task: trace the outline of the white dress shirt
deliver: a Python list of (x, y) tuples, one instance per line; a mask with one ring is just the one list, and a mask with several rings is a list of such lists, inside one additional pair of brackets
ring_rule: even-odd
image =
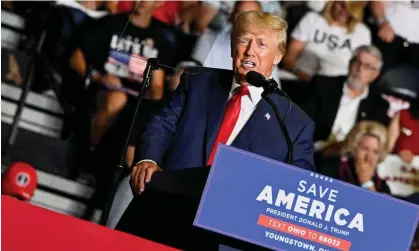
[(355, 98), (351, 98), (348, 94), (348, 86), (346, 82), (343, 87), (343, 94), (341, 98), (338, 110), (332, 129), (331, 136), (335, 141), (340, 142), (344, 140), (349, 132), (353, 127), (355, 123), (358, 110), (360, 102), (368, 96), (369, 90), (367, 87), (362, 94)]
[[(261, 95), (263, 91), (263, 88), (249, 85), (248, 87), (250, 95), (245, 95), (241, 97), (241, 108), (239, 116), (234, 128), (226, 144), (229, 145), (233, 142), (244, 126), (253, 113), (258, 103), (261, 99)], [(234, 79), (233, 82), (229, 97), (229, 101), (239, 90), (240, 86)]]

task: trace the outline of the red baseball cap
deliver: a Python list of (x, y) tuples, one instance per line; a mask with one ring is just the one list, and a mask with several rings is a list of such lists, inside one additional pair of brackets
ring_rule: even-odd
[(33, 196), (37, 186), (37, 176), (36, 169), (30, 165), (26, 163), (22, 162), (13, 162), (5, 172), (2, 176), (2, 182), (1, 186), (3, 194), (19, 198), (19, 199), (28, 200)]

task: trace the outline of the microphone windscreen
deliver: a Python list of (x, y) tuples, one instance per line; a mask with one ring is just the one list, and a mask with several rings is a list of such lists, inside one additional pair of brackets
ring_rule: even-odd
[(262, 84), (265, 80), (264, 76), (261, 74), (255, 71), (249, 71), (246, 75), (245, 77), (246, 81), (256, 87), (262, 87)]

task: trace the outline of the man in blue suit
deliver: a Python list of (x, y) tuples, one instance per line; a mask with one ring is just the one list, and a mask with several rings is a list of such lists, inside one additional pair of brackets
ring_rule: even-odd
[[(131, 172), (131, 184), (134, 191), (139, 192), (144, 190), (145, 183), (149, 182), (154, 172), (165, 170), (172, 170), (210, 165), (218, 143), (223, 143), (229, 145), (280, 161), (286, 162), (288, 149), (283, 131), (275, 118), (274, 110), (265, 100), (261, 99), (262, 89), (248, 84), (245, 79), (246, 72), (255, 71), (260, 73), (267, 79), (271, 78), (273, 69), (277, 66), (285, 52), (287, 23), (278, 16), (258, 11), (244, 12), (236, 20), (231, 37), (233, 65), (233, 71), (208, 68), (190, 68), (186, 70), (182, 77), (179, 85), (168, 104), (159, 115), (155, 116), (147, 126), (136, 148), (134, 166)], [(300, 108), (293, 104), (291, 110), (287, 116), (286, 123), (292, 141), (294, 145), (294, 158), (293, 165), (310, 170), (314, 170), (313, 159), (313, 138), (314, 124)], [(275, 102), (282, 117), (288, 112), (288, 100), (276, 94), (270, 94), (270, 98)]]

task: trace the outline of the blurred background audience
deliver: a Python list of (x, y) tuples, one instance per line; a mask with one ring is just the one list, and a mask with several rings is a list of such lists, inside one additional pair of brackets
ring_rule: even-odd
[(417, 23), (419, 22), (419, 5), (417, 1), (372, 1), (370, 5), (371, 7), (371, 11), (376, 20), (378, 31), (374, 42), (380, 49), (383, 53), (385, 66), (389, 68), (401, 64), (408, 64), (417, 68), (419, 67), (419, 36)]
[[(24, 161), (44, 170), (54, 170), (54, 174), (77, 184), (85, 184), (96, 190), (93, 201), (88, 202), (91, 208), (102, 209), (131, 122), (147, 59), (156, 57), (163, 66), (154, 72), (151, 85), (138, 112), (125, 160), (125, 171), (131, 167), (138, 136), (146, 123), (165, 103), (177, 87), (181, 75), (192, 66), (232, 69), (230, 34), (236, 18), (242, 12), (260, 10), (275, 13), (288, 21), (288, 48), (280, 66), (276, 68), (273, 77), (296, 104), (300, 105), (316, 124), (314, 136), (316, 152), (316, 164), (320, 173), (375, 191), (391, 194), (395, 183), (406, 180), (387, 176), (393, 170), (419, 170), (419, 5), (417, 1), (174, 1), (58, 1), (46, 2), (2, 1), (2, 90), (11, 87), (19, 88), (30, 87), (30, 93), (56, 100), (64, 113), (58, 120), (62, 121), (61, 134), (52, 140), (69, 143), (71, 151), (65, 148), (65, 157), (54, 155), (37, 140), (22, 140), (27, 144), (36, 145), (36, 151), (26, 152), (18, 156), (36, 155), (44, 149), (48, 156), (71, 164), (68, 171), (60, 166), (46, 167), (21, 159), (15, 159), (4, 150), (1, 156), (12, 160), (6, 166), (14, 161)], [(409, 195), (419, 191), (419, 179), (410, 171), (412, 183), (402, 183), (413, 187)], [(3, 175), (2, 186), (11, 187), (8, 177), (14, 173), (12, 164)], [(17, 36), (9, 24), (21, 19), (22, 27)], [(2, 126), (2, 142), (7, 143), (8, 131)], [(15, 111), (7, 106), (2, 106), (2, 115)], [(10, 125), (14, 121), (2, 117), (2, 125)], [(2, 94), (2, 103), (11, 100)], [(388, 159), (397, 159), (402, 167), (396, 164)], [(32, 130), (32, 134), (39, 136), (39, 130)], [(52, 114), (40, 108), (41, 114)], [(388, 173), (380, 176), (380, 169)]]
[(409, 109), (398, 112), (395, 116), (392, 122), (389, 127), (389, 151), (400, 156), (400, 157), (404, 162), (413, 166), (418, 167), (419, 165), (419, 103), (419, 99), (417, 99), (412, 102)]
[[(105, 88), (97, 93), (97, 108), (92, 117), (89, 150), (94, 151), (106, 131), (129, 101), (129, 93), (122, 91), (121, 88), (128, 88), (132, 90), (140, 91), (141, 87), (142, 75), (145, 69), (148, 58), (158, 58), (161, 64), (172, 65), (175, 46), (172, 37), (166, 33), (164, 25), (152, 18), (153, 11), (164, 3), (160, 2), (137, 2), (132, 16), (125, 13), (109, 15), (86, 27), (87, 32), (78, 37), (79, 43), (70, 59), (70, 68), (82, 77), (88, 77), (97, 83), (102, 84)], [(161, 68), (154, 72), (150, 87), (145, 95), (148, 100), (157, 101), (161, 100), (164, 92), (165, 70)], [(86, 166), (90, 167), (94, 164), (88, 162)], [(86, 69), (90, 68), (90, 72)]]
[(380, 122), (385, 125), (388, 125), (390, 118), (386, 115), (390, 105), (381, 97), (381, 93), (373, 83), (379, 76), (382, 63), (382, 57), (380, 51), (372, 45), (368, 46), (365, 45), (358, 48), (354, 53), (349, 63), (349, 72), (348, 76), (332, 77), (318, 76), (314, 77), (310, 83), (303, 108), (312, 118), (317, 126), (315, 132), (314, 138), (316, 152), (323, 152), (324, 155), (333, 155), (339, 153), (341, 144), (356, 122), (363, 120), (374, 120)]
[(376, 171), (379, 163), (384, 160), (387, 154), (388, 138), (388, 133), (386, 127), (376, 122), (368, 121), (363, 121), (355, 125), (346, 137), (344, 145), (341, 151), (340, 156), (325, 158), (320, 165), (317, 165), (319, 172), (327, 176), (344, 181), (348, 183), (374, 191), (390, 194), (390, 190), (385, 181), (378, 177)]
[(370, 31), (362, 22), (364, 12), (365, 2), (345, 1), (347, 2), (330, 1), (326, 5), (324, 10), (320, 13), (313, 11), (307, 12), (292, 32), (288, 47), (288, 51), (283, 61), (284, 68), (293, 72), (301, 79), (308, 82), (313, 75), (329, 76), (338, 76), (347, 74), (349, 61), (354, 50), (362, 45), (367, 45), (371, 44), (371, 38)]

